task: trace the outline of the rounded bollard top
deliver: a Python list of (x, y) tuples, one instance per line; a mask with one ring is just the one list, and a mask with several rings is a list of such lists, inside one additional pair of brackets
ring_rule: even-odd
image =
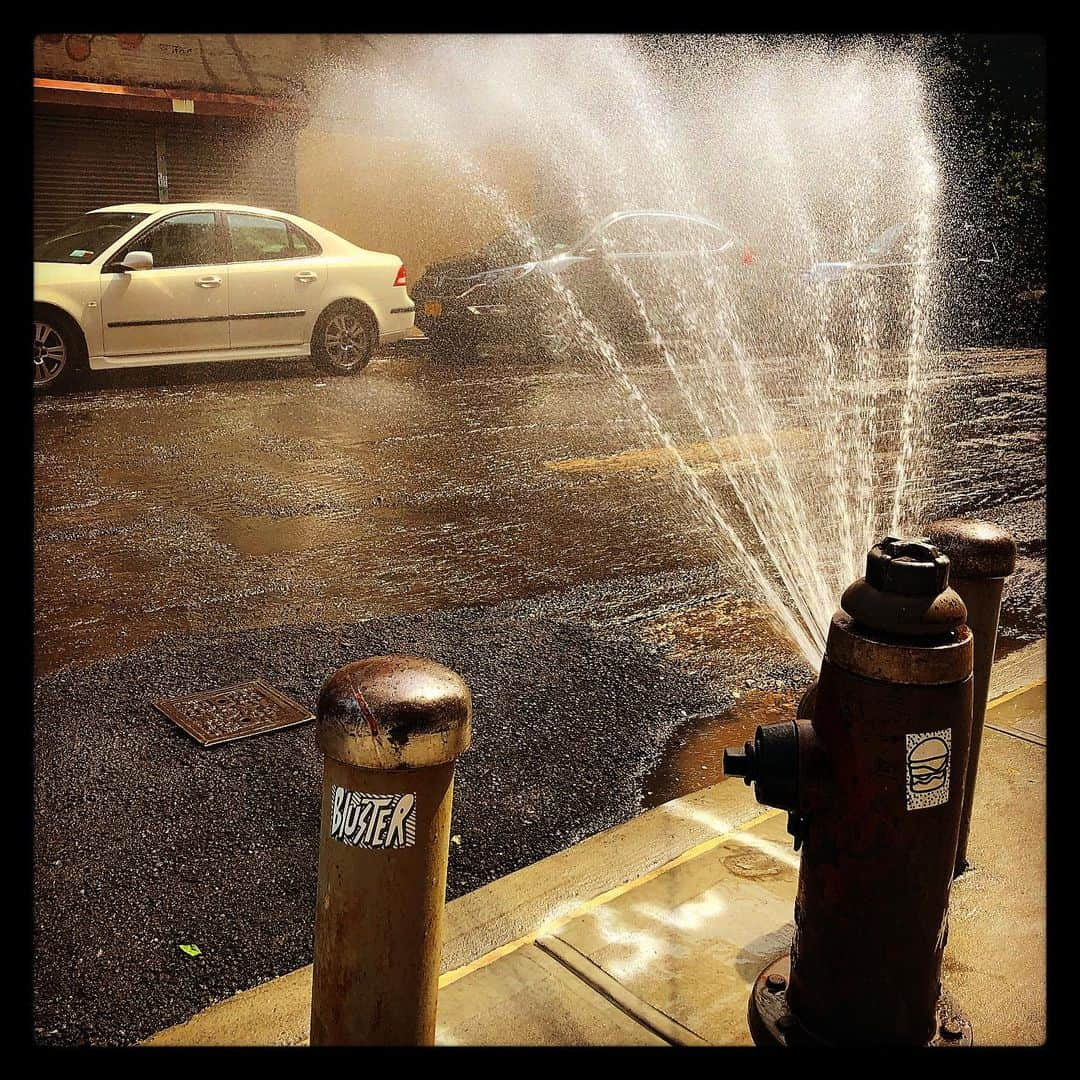
[(1017, 551), (1015, 540), (1008, 531), (992, 523), (976, 519), (948, 518), (932, 522), (929, 528), (929, 540), (949, 557), (953, 580), (1007, 577), (1014, 571)]
[(471, 740), (471, 694), (468, 685), (453, 671), (433, 661), (415, 657), (391, 655), (371, 657), (345, 665), (332, 674), (321, 688), (316, 708), (318, 744), (326, 755), (344, 763), (373, 770), (420, 769), (450, 762), (467, 749)]

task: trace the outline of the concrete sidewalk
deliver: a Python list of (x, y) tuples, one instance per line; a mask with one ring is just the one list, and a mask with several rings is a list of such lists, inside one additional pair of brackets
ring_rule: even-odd
[[(447, 904), (437, 1041), (445, 1045), (751, 1045), (745, 1011), (752, 982), (763, 966), (788, 948), (798, 865), (782, 812), (761, 807), (742, 783), (729, 781), (674, 801)], [(1045, 1039), (1045, 649), (1037, 642), (995, 667), (969, 849), (972, 868), (954, 884), (943, 981), (969, 1014), (977, 1045), (1037, 1045)], [(226, 1000), (147, 1040), (146, 1045), (301, 1045), (307, 1041), (311, 977), (310, 966)]]

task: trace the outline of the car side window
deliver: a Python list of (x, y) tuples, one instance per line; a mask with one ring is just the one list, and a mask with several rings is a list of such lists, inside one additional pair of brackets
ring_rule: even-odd
[(153, 227), (134, 241), (128, 250), (149, 251), (153, 256), (155, 269), (216, 264), (223, 261), (214, 212), (191, 212), (174, 216)]
[(315, 256), (321, 253), (321, 248), (315, 240), (289, 222), (288, 229), (291, 242), (293, 256), (298, 258)]
[(293, 252), (288, 225), (284, 220), (239, 213), (227, 213), (226, 217), (233, 262), (261, 261), (299, 257)]

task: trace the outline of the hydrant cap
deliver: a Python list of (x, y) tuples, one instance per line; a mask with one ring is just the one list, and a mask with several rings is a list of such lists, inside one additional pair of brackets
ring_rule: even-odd
[(903, 539), (888, 535), (872, 548), (867, 555), (865, 577), (867, 582), (880, 591), (913, 596), (935, 596), (947, 589), (949, 578), (949, 560), (932, 544), (919, 538)]
[(1007, 577), (1014, 572), (1017, 551), (1014, 538), (1005, 530), (989, 522), (973, 519), (950, 518), (934, 521), (929, 528), (929, 540), (949, 557), (953, 579), (960, 580)]
[(905, 637), (937, 636), (950, 634), (966, 622), (967, 612), (962, 597), (948, 586), (950, 565), (947, 557), (925, 539), (887, 536), (872, 547), (867, 556), (865, 576), (847, 588), (841, 598), (841, 609), (869, 630)]
[(455, 672), (430, 660), (407, 656), (375, 656), (351, 663), (335, 671), (322, 686), (316, 707), (318, 741), (324, 753), (344, 763), (363, 768), (382, 770), (427, 768), (452, 761), (469, 746), (471, 739), (471, 694), (467, 685)]

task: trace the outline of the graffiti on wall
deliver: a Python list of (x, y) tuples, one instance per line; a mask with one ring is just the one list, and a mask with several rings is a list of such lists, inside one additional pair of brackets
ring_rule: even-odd
[(146, 35), (134, 33), (108, 34), (66, 34), (46, 33), (41, 35), (42, 39), (50, 44), (63, 44), (68, 57), (74, 62), (84, 62), (91, 57), (94, 39), (104, 37), (114, 38), (123, 49), (131, 51), (139, 49)]
[(35, 38), (34, 74), (41, 77), (75, 78), (132, 85), (164, 85), (216, 91), (278, 94), (305, 93), (312, 66), (332, 55), (361, 47), (365, 40), (357, 35), (332, 36), (308, 34), (170, 34), (42, 33)]

